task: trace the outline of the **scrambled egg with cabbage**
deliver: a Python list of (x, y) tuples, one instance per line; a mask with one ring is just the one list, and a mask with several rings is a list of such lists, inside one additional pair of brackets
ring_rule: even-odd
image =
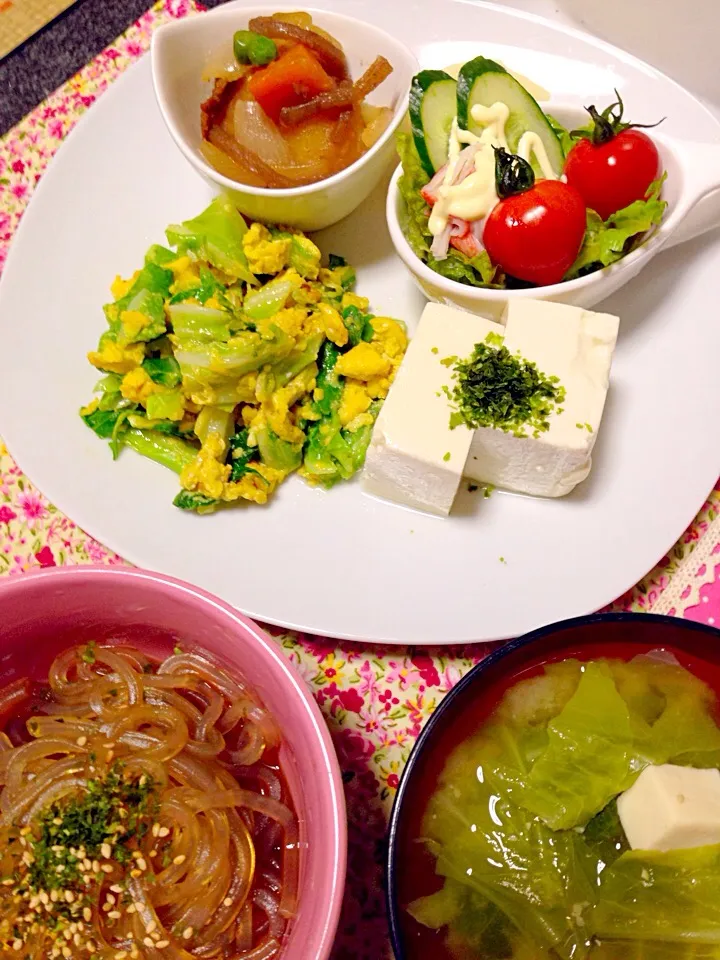
[(354, 270), (335, 255), (325, 267), (317, 246), (301, 232), (247, 223), (226, 198), (218, 197), (197, 218), (167, 228), (168, 246), (155, 245), (148, 250), (143, 267), (128, 278), (116, 277), (111, 287), (113, 302), (103, 307), (108, 326), (88, 361), (102, 373), (92, 401), (79, 412), (89, 427), (109, 442), (115, 457), (125, 445), (177, 472), (181, 489), (173, 502), (180, 508), (205, 513), (238, 499), (264, 505), (289, 473), (297, 471), (310, 483), (327, 486), (351, 477), (362, 466), (377, 415), (407, 348), (406, 330), (399, 320), (371, 315), (368, 300), (353, 293)]

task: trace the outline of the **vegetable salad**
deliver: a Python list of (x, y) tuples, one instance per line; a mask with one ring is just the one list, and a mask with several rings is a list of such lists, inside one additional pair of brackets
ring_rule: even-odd
[(196, 218), (166, 229), (168, 246), (152, 245), (141, 268), (128, 279), (117, 278), (112, 286), (114, 301), (103, 307), (108, 325), (88, 359), (103, 375), (95, 387), (95, 398), (79, 412), (88, 426), (110, 443), (114, 458), (126, 446), (178, 473), (181, 489), (173, 503), (180, 508), (206, 513), (223, 503), (245, 500), (264, 505), (287, 475), (297, 470), (309, 483), (328, 486), (353, 476), (363, 463), (372, 427), (408, 344), (405, 329), (398, 320), (370, 315), (368, 300), (353, 293), (355, 271), (342, 258), (331, 256), (328, 267), (321, 266), (321, 252), (309, 238), (297, 232), (246, 222), (225, 197), (218, 197)]
[(588, 126), (571, 132), (546, 114), (519, 81), (499, 64), (480, 56), (461, 67), (457, 79), (440, 70), (421, 71), (414, 79), (410, 94), (411, 134), (401, 134), (398, 140), (403, 172), (398, 184), (405, 206), (402, 228), (416, 255), (438, 274), (465, 284), (506, 289), (559, 283), (605, 267), (627, 255), (662, 219), (666, 204), (660, 197), (664, 176), (658, 150), (649, 136), (624, 121), (621, 97), (601, 113), (591, 106)]

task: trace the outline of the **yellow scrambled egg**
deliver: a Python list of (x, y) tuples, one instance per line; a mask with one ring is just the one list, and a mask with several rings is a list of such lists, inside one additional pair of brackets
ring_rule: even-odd
[(108, 341), (102, 346), (101, 350), (89, 352), (87, 356), (91, 364), (101, 370), (116, 373), (126, 373), (141, 365), (145, 355), (145, 347), (142, 343), (129, 346), (122, 346), (112, 341)]
[(278, 274), (288, 266), (291, 247), (291, 237), (273, 239), (268, 228), (258, 223), (253, 223), (243, 237), (243, 247), (251, 271), (257, 274)]
[(122, 380), (120, 389), (122, 395), (125, 399), (144, 404), (149, 396), (153, 393), (158, 391), (159, 387), (149, 376), (143, 368), (139, 366), (126, 374)]
[(231, 466), (222, 462), (226, 452), (227, 444), (217, 433), (211, 433), (193, 461), (184, 468), (180, 476), (181, 486), (186, 490), (200, 493), (213, 499), (229, 502), (244, 499), (260, 504), (264, 504), (287, 474), (255, 461), (250, 464), (251, 469), (237, 481), (230, 481)]

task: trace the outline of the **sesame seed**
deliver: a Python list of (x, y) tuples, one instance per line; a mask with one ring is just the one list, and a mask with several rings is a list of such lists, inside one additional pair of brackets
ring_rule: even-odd
[(137, 867), (142, 871), (148, 870), (147, 869), (147, 864), (145, 860), (141, 857), (137, 859)]
[(113, 872), (113, 866), (110, 864), (102, 864), (101, 869), (104, 873), (108, 874)]
[(156, 838), (159, 834), (160, 828), (160, 824), (156, 822), (155, 822), (152, 827), (152, 836)]
[(94, 941), (90, 940), (88, 940), (85, 945), (85, 949), (90, 953), (94, 953), (96, 948)]
[(132, 960), (136, 960), (139, 956), (139, 952), (137, 948), (133, 947), (130, 952), (130, 956)]
[(128, 952), (126, 951), (118, 951), (114, 956), (114, 960), (124, 960), (128, 956)]
[(97, 860), (93, 860), (91, 864), (92, 869), (95, 873), (99, 872), (100, 868), (99, 861)]
[(126, 913), (131, 914), (135, 913), (136, 912), (136, 908), (134, 904), (130, 904), (126, 909)]
[(62, 932), (63, 937), (68, 941), (72, 938), (72, 934), (69, 928), (65, 928)]
[(112, 905), (106, 902), (101, 908), (104, 913), (108, 913), (111, 909)]
[(113, 919), (119, 919), (121, 916), (121, 912), (116, 910), (113, 910), (108, 913), (108, 918)]
[(156, 929), (157, 925), (157, 924), (155, 920), (151, 920), (146, 926), (145, 928), (147, 933), (150, 934)]
[(182, 933), (182, 938), (189, 941), (193, 934), (193, 930), (192, 926), (187, 926)]
[(143, 908), (143, 904), (138, 901), (134, 901), (133, 905), (136, 911), (140, 912)]
[(66, 890), (65, 893), (65, 899), (67, 903), (71, 903), (75, 900), (75, 896), (71, 890)]
[(110, 888), (110, 890), (114, 893), (122, 893), (123, 889), (121, 885), (119, 884), (113, 884)]
[(154, 945), (157, 949), (162, 949), (166, 948), (169, 944), (169, 940), (159, 940), (161, 941), (157, 941)]
[(143, 944), (148, 947), (154, 947), (155, 945), (154, 941), (148, 936), (146, 936), (143, 940)]
[(106, 754), (106, 762), (109, 764), (112, 760), (114, 756), (114, 751), (112, 750), (108, 750)]
[(161, 827), (159, 830), (158, 835), (159, 837), (163, 838), (169, 835), (170, 831), (169, 828), (165, 827)]
[(2, 884), (4, 886), (12, 886), (14, 882), (13, 878), (8, 878), (4, 880), (3, 879)]
[(226, 897), (223, 901), (223, 905), (227, 907), (231, 906), (233, 902), (232, 898), (230, 897)]
[(17, 951), (21, 950), (23, 945), (22, 940), (18, 939), (16, 939), (13, 943), (13, 950)]
[(178, 865), (180, 865), (185, 862), (187, 856), (183, 855), (177, 855), (173, 860), (173, 864)]
[(20, 836), (24, 837), (29, 835), (31, 832), (31, 828), (26, 826), (27, 827), (23, 827), (20, 831)]
[(56, 867), (56, 873), (61, 874), (65, 869), (65, 865), (61, 864)]
[(147, 780), (147, 776), (143, 774), (140, 778), (139, 781), (139, 786), (142, 787), (146, 784)]
[(58, 894), (57, 890), (52, 890), (50, 893), (50, 899), (53, 903), (57, 902), (58, 898)]
[(131, 877), (136, 878), (140, 877), (142, 875), (142, 871), (138, 869), (134, 869), (130, 871), (130, 873)]
[(82, 862), (82, 866), (85, 871), (88, 871), (92, 869), (92, 862), (86, 857), (85, 857)]
[(82, 941), (82, 939), (80, 933), (76, 932), (73, 936), (73, 942), (75, 946), (80, 946)]
[(109, 843), (105, 842), (101, 846), (101, 854), (105, 859), (109, 859), (112, 855), (112, 849)]
[(157, 849), (152, 849), (149, 854), (150, 858), (152, 858), (156, 857), (158, 853)]
[(114, 895), (113, 895), (109, 893), (106, 896), (106, 902), (112, 905), (116, 904), (116, 899)]
[(87, 906), (83, 908), (83, 918), (86, 922), (90, 922), (92, 919), (92, 910)]
[(63, 821), (59, 818), (54, 818), (52, 822), (53, 824), (57, 826), (61, 826)]
[(63, 957), (67, 960), (72, 957), (72, 950), (67, 946), (63, 946), (62, 950), (61, 952)]
[(82, 875), (82, 879), (84, 883), (84, 884), (88, 885), (91, 883), (92, 879), (91, 875), (87, 873)]

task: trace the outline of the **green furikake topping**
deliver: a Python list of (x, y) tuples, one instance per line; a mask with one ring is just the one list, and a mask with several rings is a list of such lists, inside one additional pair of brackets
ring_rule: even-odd
[(564, 402), (565, 392), (557, 377), (547, 375), (538, 370), (536, 364), (509, 352), (497, 335), (490, 334), (483, 343), (476, 344), (472, 356), (463, 362), (453, 358), (455, 385), (445, 391), (455, 409), (450, 420), (451, 429), (463, 423), (472, 428), (491, 427), (522, 437), (527, 435), (527, 428), (535, 438), (549, 429), (549, 417), (558, 412), (558, 406)]
[(151, 777), (125, 778), (121, 764), (116, 762), (102, 779), (89, 779), (84, 792), (65, 802), (53, 804), (38, 816), (27, 839), (32, 858), (25, 881), (31, 891), (65, 889), (80, 881), (88, 871), (82, 860), (95, 860), (98, 856), (122, 866), (132, 859), (132, 850), (148, 831), (158, 811), (154, 782)]

